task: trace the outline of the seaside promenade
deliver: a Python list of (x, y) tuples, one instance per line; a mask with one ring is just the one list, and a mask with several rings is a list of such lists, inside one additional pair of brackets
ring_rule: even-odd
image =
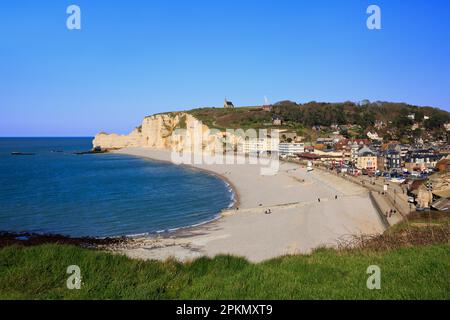
[[(389, 226), (392, 226), (405, 220), (408, 214), (409, 214), (415, 209), (413, 205), (409, 203), (406, 189), (399, 184), (394, 183), (383, 177), (371, 177), (362, 175), (357, 177), (342, 173), (340, 174), (334, 171), (319, 167), (320, 169), (335, 175), (341, 178), (359, 185), (369, 190), (371, 194), (371, 196), (376, 202), (381, 214), (385, 215)], [(391, 214), (391, 210), (395, 210), (395, 213)]]

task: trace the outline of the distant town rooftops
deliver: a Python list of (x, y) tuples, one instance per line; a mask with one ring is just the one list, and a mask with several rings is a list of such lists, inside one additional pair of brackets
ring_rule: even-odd
[(401, 153), (397, 150), (393, 149), (388, 149), (386, 152), (386, 154), (397, 155)]
[(363, 157), (371, 156), (375, 156), (375, 154), (371, 149), (367, 147), (365, 147), (361, 148), (358, 152), (358, 156)]
[(369, 145), (370, 144), (370, 140), (366, 139), (345, 139), (341, 140), (335, 144), (335, 149), (337, 150), (341, 150), (347, 147), (351, 147), (353, 146), (356, 148), (361, 147), (365, 145)]
[[(312, 153), (310, 153), (304, 152), (306, 153), (301, 153), (297, 155), (301, 158), (312, 160), (315, 160), (320, 158), (320, 156), (316, 154)], [(306, 148), (305, 149), (306, 151)]]

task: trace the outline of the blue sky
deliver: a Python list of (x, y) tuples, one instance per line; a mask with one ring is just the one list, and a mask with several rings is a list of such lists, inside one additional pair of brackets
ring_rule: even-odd
[[(238, 106), (263, 104), (265, 95), (272, 102), (287, 99), (303, 102), (312, 101), (383, 100), (433, 106), (450, 111), (450, 1), (352, 0), (225, 0), (154, 0), (150, 1), (50, 0), (29, 1), (17, 0), (0, 2), (0, 136), (89, 136), (101, 131), (126, 133), (139, 124), (145, 115), (205, 106), (221, 106), (225, 95)], [(382, 30), (368, 30), (366, 26), (366, 9), (371, 3), (380, 6), (382, 14)], [(66, 7), (76, 3), (81, 9), (81, 30), (67, 30), (66, 25)]]

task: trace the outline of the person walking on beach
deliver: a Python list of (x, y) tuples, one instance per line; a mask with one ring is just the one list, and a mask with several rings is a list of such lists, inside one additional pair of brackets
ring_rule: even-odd
[(336, 196), (335, 194), (335, 200), (339, 199), (338, 198), (337, 194)]
[(321, 201), (319, 197), (318, 200), (319, 204)]

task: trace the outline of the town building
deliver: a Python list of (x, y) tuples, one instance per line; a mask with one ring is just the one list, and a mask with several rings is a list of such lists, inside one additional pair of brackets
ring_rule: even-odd
[(316, 149), (314, 152), (315, 155), (317, 155), (322, 163), (327, 164), (334, 166), (338, 165), (337, 164), (341, 165), (343, 163), (344, 159), (343, 155), (343, 151), (335, 151), (331, 149), (319, 150)]
[(405, 167), (409, 172), (417, 171), (421, 172), (426, 170), (435, 168), (437, 163), (442, 157), (441, 155), (437, 154), (431, 149), (423, 149), (417, 150), (410, 151), (406, 154), (405, 159)]
[(377, 157), (375, 153), (370, 149), (367, 147), (362, 147), (358, 152), (358, 157), (356, 163), (356, 167), (361, 170), (375, 171), (377, 167)]
[(299, 159), (304, 160), (312, 161), (320, 159), (320, 157), (319, 155), (312, 153), (306, 152), (304, 153), (298, 154)]
[(381, 152), (377, 157), (377, 170), (381, 171), (381, 172), (385, 171), (385, 163), (386, 161), (384, 152)]
[(356, 143), (359, 147), (360, 149), (361, 147), (370, 145), (370, 140), (368, 139), (342, 139), (335, 144), (334, 147), (335, 150), (342, 150)]
[(401, 144), (397, 147), (400, 149), (395, 149), (400, 152), (401, 159), (404, 161), (408, 152), (412, 149), (411, 148), (409, 145)]
[(283, 122), (283, 118), (282, 117), (278, 115), (274, 115), (272, 118), (272, 124), (275, 126), (281, 126)]
[(334, 150), (337, 151), (343, 151), (343, 154), (344, 160), (348, 161), (354, 164), (356, 164), (358, 157), (358, 152), (362, 147), (370, 145), (370, 140), (366, 139), (354, 139), (352, 140), (348, 139), (344, 139), (334, 144)]
[(308, 145), (309, 146), (305, 146), (305, 153), (314, 153), (315, 151), (314, 146)]
[(446, 131), (450, 131), (450, 123), (446, 123), (445, 125), (444, 123), (444, 126), (446, 130)]
[(319, 150), (322, 151), (327, 149), (328, 147), (327, 145), (323, 144), (315, 144), (314, 147), (315, 150)]
[(400, 153), (400, 158), (404, 161), (407, 154), (411, 149), (411, 146), (403, 144), (401, 144), (397, 141), (391, 141), (390, 143), (382, 145), (381, 150), (385, 151), (390, 150), (394, 150)]
[(374, 140), (370, 145), (371, 150), (372, 150), (377, 153), (381, 150), (382, 145), (382, 141), (380, 140)]
[(330, 135), (330, 138), (333, 139), (333, 145), (334, 145), (339, 142), (345, 139), (345, 137), (338, 133), (332, 133), (334, 134)]
[(354, 164), (356, 164), (358, 160), (359, 155), (359, 151), (361, 148), (360, 144), (358, 144), (355, 140), (350, 146), (350, 161)]
[(380, 137), (379, 137), (378, 133), (375, 132), (373, 133), (369, 131), (367, 134), (367, 137), (371, 140), (381, 141), (384, 139)]
[(325, 137), (327, 138), (317, 138), (316, 143), (316, 144), (321, 145), (332, 146), (334, 143), (334, 139), (330, 137)]
[(279, 154), (282, 155), (291, 156), (295, 156), (296, 154), (300, 154), (305, 152), (305, 147), (304, 143), (279, 143)]
[(279, 152), (279, 139), (272, 138), (266, 137), (268, 138), (249, 138), (243, 141), (240, 146), (240, 151), (245, 154), (254, 154)]
[(443, 211), (447, 211), (450, 205), (450, 174), (448, 173), (433, 175), (428, 179), (421, 181), (416, 189), (410, 192), (415, 196), (415, 198), (419, 207), (424, 208), (432, 207), (438, 210)]
[(389, 150), (382, 152), (378, 157), (377, 162), (377, 166), (378, 170), (383, 171), (388, 171), (392, 172), (393, 171), (400, 172), (402, 169), (402, 164), (401, 155), (399, 151), (394, 149), (389, 149)]

